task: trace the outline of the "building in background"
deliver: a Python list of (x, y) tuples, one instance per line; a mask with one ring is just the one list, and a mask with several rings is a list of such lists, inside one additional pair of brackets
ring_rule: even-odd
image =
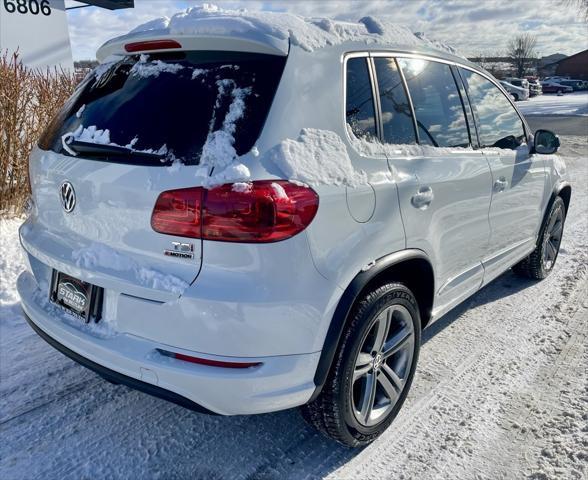
[(561, 76), (568, 76), (574, 79), (588, 80), (588, 49), (561, 60), (558, 62), (555, 70), (555, 74)]
[[(18, 52), (20, 60), (26, 65), (35, 68), (58, 68), (73, 70), (73, 63), (66, 12), (65, 0), (1, 0), (0, 5), (0, 52), (6, 51), (10, 54)], [(84, 0), (72, 8), (79, 8), (91, 6), (109, 9), (132, 8), (135, 0)]]

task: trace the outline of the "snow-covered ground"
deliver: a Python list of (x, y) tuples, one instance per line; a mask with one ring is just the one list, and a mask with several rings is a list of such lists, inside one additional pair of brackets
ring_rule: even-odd
[(545, 94), (530, 98), (529, 100), (517, 102), (516, 104), (520, 111), (525, 115), (533, 115), (550, 116), (554, 115), (577, 116), (588, 116), (588, 91), (579, 91), (577, 92), (569, 93), (559, 96), (555, 94)]
[(7, 480), (132, 478), (151, 479), (301, 479), (305, 478), (356, 479), (404, 478), (425, 479), (523, 478), (536, 479), (580, 479), (588, 476), (588, 167), (586, 138), (562, 137), (563, 150), (574, 180), (574, 191), (560, 256), (554, 273), (542, 283), (523, 280), (508, 272), (425, 331), (418, 373), (407, 402), (394, 424), (372, 445), (362, 450), (349, 450), (326, 439), (304, 424), (295, 410), (249, 417), (217, 417), (201, 415), (121, 386), (112, 385), (53, 350), (28, 327), (21, 314), (14, 285), (17, 274), (23, 267), (17, 236), (18, 220), (0, 221), (0, 478)]

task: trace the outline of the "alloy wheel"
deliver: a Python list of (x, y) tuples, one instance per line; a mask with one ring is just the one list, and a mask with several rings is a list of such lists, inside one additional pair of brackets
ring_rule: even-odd
[(559, 208), (550, 220), (544, 235), (543, 253), (542, 260), (544, 269), (548, 271), (552, 269), (558, 254), (561, 242), (563, 230), (564, 218), (561, 208)]
[(356, 359), (353, 373), (351, 393), (353, 413), (359, 424), (365, 427), (370, 427), (377, 424), (385, 419), (398, 401), (407, 381), (411, 368), (415, 344), (415, 335), (412, 317), (409, 311), (401, 305), (391, 305), (380, 312), (363, 340), (362, 345)]

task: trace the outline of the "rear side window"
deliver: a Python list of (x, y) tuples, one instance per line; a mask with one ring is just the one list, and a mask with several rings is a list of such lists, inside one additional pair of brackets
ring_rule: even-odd
[(481, 147), (493, 147), (509, 149), (515, 149), (525, 142), (525, 134), (522, 121), (514, 108), (499, 88), (481, 75), (466, 69), (459, 69), (467, 89), (469, 99), (474, 111), (478, 128), (478, 134)]
[(367, 58), (351, 58), (347, 60), (346, 75), (346, 121), (353, 134), (358, 138), (372, 139), (376, 137), (376, 128), (374, 104), (367, 61)]
[[(61, 142), (64, 135), (78, 142), (118, 147), (138, 153), (160, 155), (156, 163), (179, 159), (187, 164), (198, 164), (206, 141), (215, 138), (212, 134), (218, 132), (226, 137), (237, 155), (247, 153), (257, 140), (266, 118), (285, 64), (286, 57), (234, 52), (179, 52), (125, 57), (119, 62), (99, 66), (80, 86), (74, 95), (51, 123), (39, 142), (41, 148), (67, 154)], [(108, 158), (113, 152), (90, 148), (89, 155)], [(138, 157), (118, 155), (116, 161), (131, 162)]]
[(399, 58), (398, 61), (402, 69), (413, 104), (419, 133), (419, 143), (431, 145), (437, 147), (467, 147), (470, 143), (464, 108), (454, 79), (449, 65), (420, 59), (413, 59)]
[(412, 144), (416, 143), (416, 139), (411, 109), (397, 64), (394, 58), (375, 58), (374, 61), (380, 98), (383, 133), (384, 141), (391, 144)]

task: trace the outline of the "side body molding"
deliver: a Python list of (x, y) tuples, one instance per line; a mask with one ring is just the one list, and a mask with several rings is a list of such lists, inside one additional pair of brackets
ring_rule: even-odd
[(365, 270), (360, 271), (354, 278), (345, 290), (338, 304), (326, 335), (314, 379), (316, 388), (310, 400), (314, 400), (320, 393), (325, 383), (350, 311), (361, 293), (368, 284), (378, 276), (390, 268), (405, 261), (417, 259), (424, 260), (430, 263), (428, 256), (422, 250), (414, 249), (407, 249), (390, 254), (378, 259)]

